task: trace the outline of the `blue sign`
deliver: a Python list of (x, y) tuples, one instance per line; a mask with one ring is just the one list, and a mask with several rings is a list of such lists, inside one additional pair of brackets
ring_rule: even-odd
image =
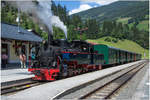
[(69, 60), (70, 58), (70, 53), (64, 53), (63, 55), (63, 59)]

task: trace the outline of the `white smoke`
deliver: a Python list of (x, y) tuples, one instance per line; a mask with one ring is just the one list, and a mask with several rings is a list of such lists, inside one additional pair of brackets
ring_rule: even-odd
[(43, 23), (46, 24), (46, 25), (51, 33), (53, 33), (52, 30), (52, 22), (51, 24), (52, 16), (53, 16), (51, 10), (51, 2), (45, 1), (37, 0), (39, 3), (37, 7), (38, 7), (36, 13), (37, 11), (37, 15), (40, 19), (40, 21), (41, 19)]
[(56, 26), (57, 27), (58, 27), (64, 31), (64, 32), (67, 40), (67, 28), (64, 24), (59, 18), (59, 17), (53, 15), (51, 9), (51, 1), (47, 1), (37, 0), (38, 2), (38, 4), (34, 3), (36, 2), (28, 1), (18, 1), (16, 2), (17, 6), (21, 11), (26, 13), (29, 14), (35, 23), (40, 25), (41, 26), (45, 28), (43, 29), (47, 29), (50, 31), (47, 33), (52, 34), (53, 32), (52, 25)]
[(66, 39), (67, 39), (67, 28), (64, 24), (59, 18), (58, 16), (52, 16), (51, 19), (52, 25), (53, 25), (60, 28), (64, 31)]

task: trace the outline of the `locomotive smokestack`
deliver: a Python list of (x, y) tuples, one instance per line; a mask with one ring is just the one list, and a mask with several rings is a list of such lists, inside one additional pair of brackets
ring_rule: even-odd
[(51, 43), (53, 40), (53, 35), (49, 33), (48, 36), (48, 44), (52, 44)]

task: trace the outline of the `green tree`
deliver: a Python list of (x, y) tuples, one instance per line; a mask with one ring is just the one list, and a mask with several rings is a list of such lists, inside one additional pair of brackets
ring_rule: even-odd
[(123, 28), (123, 35), (124, 33), (123, 37), (124, 39), (128, 39), (129, 29), (128, 23), (127, 25), (126, 23)]
[(117, 26), (118, 30), (118, 38), (121, 39), (124, 37), (123, 31), (123, 27), (122, 23), (118, 23), (118, 28)]
[(71, 19), (71, 25), (72, 23), (75, 27), (79, 27), (77, 26), (82, 23), (81, 18), (79, 16), (75, 15), (73, 15)]
[(99, 26), (96, 20), (97, 19), (88, 19), (87, 21), (86, 19), (85, 26), (89, 29), (86, 31), (87, 37), (88, 38), (92, 38), (90, 39), (95, 38), (96, 38), (96, 37), (100, 30), (99, 31)]
[(53, 38), (56, 39), (65, 39), (65, 34), (64, 33), (60, 28), (53, 26)]
[(103, 22), (102, 31), (105, 35), (106, 36), (110, 36), (113, 29), (113, 23), (110, 21), (105, 21)]
[(75, 30), (75, 26), (73, 25), (69, 25), (68, 30), (68, 35), (67, 36), (69, 41), (75, 40), (77, 37), (77, 32)]
[(45, 38), (44, 39), (44, 40), (48, 40), (48, 33), (43, 31), (42, 30), (41, 37)]
[(35, 24), (35, 32), (39, 34), (41, 37), (42, 31), (38, 25), (39, 24)]

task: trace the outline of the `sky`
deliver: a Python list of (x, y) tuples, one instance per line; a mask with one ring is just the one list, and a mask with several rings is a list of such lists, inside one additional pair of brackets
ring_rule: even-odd
[(91, 8), (97, 7), (109, 4), (118, 0), (55, 0), (53, 1), (57, 4), (59, 4), (63, 6), (65, 5), (67, 9), (67, 10), (69, 13), (69, 15), (80, 12), (81, 11), (87, 10)]

